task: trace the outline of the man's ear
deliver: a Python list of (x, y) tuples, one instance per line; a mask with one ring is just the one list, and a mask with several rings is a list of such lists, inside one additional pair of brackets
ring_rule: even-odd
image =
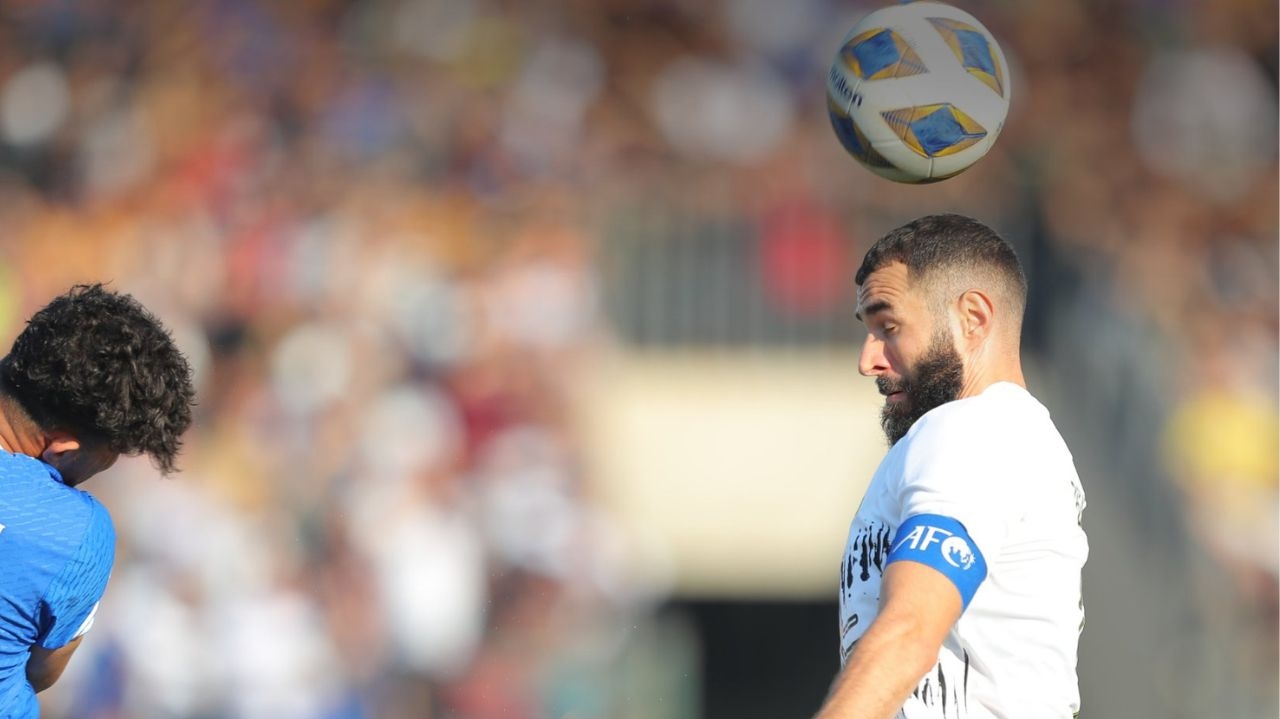
[(41, 455), (41, 459), (50, 464), (55, 464), (54, 459), (63, 454), (80, 450), (82, 445), (78, 439), (64, 430), (53, 430), (45, 433), (45, 447)]
[(984, 291), (977, 289), (972, 289), (963, 293), (958, 300), (959, 319), (962, 333), (962, 341), (969, 343), (974, 340), (981, 341), (993, 332), (994, 304), (991, 297)]

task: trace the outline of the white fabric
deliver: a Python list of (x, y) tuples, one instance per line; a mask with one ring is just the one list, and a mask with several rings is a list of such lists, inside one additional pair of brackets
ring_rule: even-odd
[(948, 403), (925, 414), (889, 452), (876, 471), (852, 524), (841, 570), (840, 617), (842, 663), (877, 615), (882, 572), (892, 539), (903, 521), (917, 514), (940, 514), (961, 521), (988, 564), (988, 575), (945, 640), (936, 666), (927, 674), (897, 716), (901, 719), (1069, 718), (1080, 708), (1076, 667), (1078, 638), (1083, 621), (1081, 571), (1088, 554), (1087, 539), (1079, 521), (1086, 501), (1071, 455), (1045, 408), (1023, 388), (1011, 383), (996, 383), (977, 396)]
[[(92, 627), (100, 604), (96, 602), (93, 608), (74, 634), (73, 639), (81, 637), (89, 631)], [(0, 525), (0, 529), (3, 529), (3, 525)]]

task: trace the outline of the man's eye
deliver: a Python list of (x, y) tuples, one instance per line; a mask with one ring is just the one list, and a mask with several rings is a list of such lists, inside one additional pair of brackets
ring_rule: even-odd
[(898, 326), (893, 324), (885, 324), (882, 330), (885, 335), (889, 335), (894, 333), (898, 330)]

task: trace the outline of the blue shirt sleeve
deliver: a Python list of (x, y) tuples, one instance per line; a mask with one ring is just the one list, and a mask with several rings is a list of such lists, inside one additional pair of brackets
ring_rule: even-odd
[(113, 524), (107, 510), (90, 496), (84, 495), (91, 510), (86, 530), (79, 546), (62, 571), (50, 585), (41, 601), (40, 630), (39, 645), (47, 649), (56, 649), (65, 645), (82, 633), (81, 629), (92, 616), (105, 590), (114, 560), (116, 538)]

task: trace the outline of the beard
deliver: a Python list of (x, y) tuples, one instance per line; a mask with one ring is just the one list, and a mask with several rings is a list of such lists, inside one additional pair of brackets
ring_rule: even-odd
[(905, 399), (895, 403), (886, 402), (881, 413), (881, 424), (891, 446), (904, 437), (917, 420), (931, 410), (958, 398), (962, 389), (964, 370), (963, 361), (944, 331), (934, 335), (924, 355), (907, 377), (895, 381), (882, 376), (876, 379), (878, 390), (886, 396), (895, 392), (905, 392)]

